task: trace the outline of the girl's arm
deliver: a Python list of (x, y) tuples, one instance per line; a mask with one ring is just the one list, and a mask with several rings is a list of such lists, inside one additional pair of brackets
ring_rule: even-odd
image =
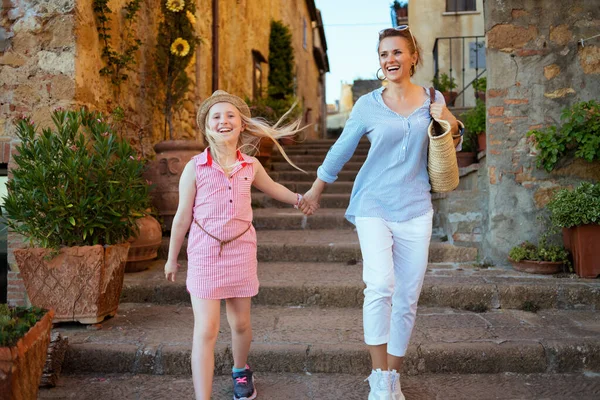
[(292, 205), (298, 205), (298, 195), (282, 185), (272, 180), (272, 179), (265, 170), (263, 166), (257, 161), (254, 162), (255, 168), (255, 175), (253, 184), (256, 188), (276, 200)]
[(172, 224), (170, 241), (167, 261), (165, 265), (165, 276), (167, 280), (174, 282), (178, 266), (177, 260), (186, 233), (191, 225), (193, 213), (193, 209), (196, 193), (196, 186), (195, 163), (192, 159), (186, 165), (182, 173), (179, 183), (179, 204)]

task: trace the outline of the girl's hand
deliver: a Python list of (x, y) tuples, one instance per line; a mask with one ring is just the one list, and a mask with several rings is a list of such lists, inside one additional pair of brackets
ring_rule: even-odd
[(168, 281), (175, 282), (176, 274), (178, 269), (180, 265), (175, 261), (167, 261), (165, 265), (165, 277)]
[(312, 188), (305, 193), (303, 197), (299, 207), (305, 215), (312, 215), (319, 208), (320, 204), (321, 192)]

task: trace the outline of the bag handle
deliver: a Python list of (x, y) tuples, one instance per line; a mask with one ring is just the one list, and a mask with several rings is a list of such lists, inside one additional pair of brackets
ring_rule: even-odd
[(430, 97), (430, 102), (432, 105), (435, 101), (435, 91), (434, 87), (430, 87), (429, 89)]

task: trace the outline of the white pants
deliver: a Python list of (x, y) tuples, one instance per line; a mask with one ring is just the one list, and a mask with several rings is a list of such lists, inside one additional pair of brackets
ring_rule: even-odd
[(400, 358), (405, 355), (414, 325), (418, 301), (427, 267), (429, 247), (432, 231), (433, 210), (424, 215), (405, 222), (389, 222), (380, 218), (356, 217), (356, 226), (359, 238), (363, 261), (363, 280), (366, 285), (364, 292), (363, 317), (364, 336), (366, 345), (376, 345), (387, 344), (387, 353)]

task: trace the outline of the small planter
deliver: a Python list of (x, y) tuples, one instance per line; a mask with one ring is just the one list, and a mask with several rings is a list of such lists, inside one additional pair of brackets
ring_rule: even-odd
[(484, 91), (477, 91), (476, 94), (476, 98), (484, 102), (486, 101), (486, 92)]
[(481, 151), (485, 151), (486, 149), (486, 133), (484, 132), (477, 134), (478, 150)]
[(456, 98), (457, 98), (458, 94), (457, 92), (451, 91), (446, 91), (442, 92), (443, 95), (447, 106), (450, 107), (454, 106)]
[(275, 145), (272, 139), (266, 138), (261, 138), (259, 144), (259, 149), (258, 153), (256, 157), (262, 165), (266, 168), (270, 167), (270, 163), (274, 146)]
[(57, 256), (51, 257), (51, 249), (40, 248), (16, 249), (14, 253), (26, 290), (32, 304), (38, 307), (55, 310), (54, 322), (75, 321), (85, 324), (98, 323), (108, 316), (116, 315), (123, 284), (125, 265), (130, 244), (128, 243), (104, 247), (100, 245), (62, 248)]
[(574, 269), (577, 275), (583, 278), (597, 278), (600, 274), (600, 225), (596, 224), (589, 224), (567, 228), (563, 228), (563, 238), (564, 246), (572, 253)]
[(139, 232), (138, 236), (131, 239), (125, 270), (126, 273), (137, 272), (147, 269), (152, 261), (157, 257), (157, 250), (160, 248), (162, 240), (162, 231), (160, 223), (153, 216), (147, 215), (136, 220), (136, 222)]
[(509, 260), (513, 266), (514, 269), (523, 272), (534, 274), (553, 274), (560, 273), (563, 269), (563, 262), (538, 261), (524, 260), (517, 262), (513, 260), (509, 257)]
[(3, 399), (37, 399), (38, 395), (38, 389), (42, 376), (44, 365), (46, 361), (47, 349), (50, 342), (50, 334), (52, 327), (52, 320), (54, 315), (54, 311), (50, 309), (41, 320), (36, 323), (17, 343), (14, 347), (0, 347), (0, 393)]
[(459, 168), (464, 167), (466, 167), (476, 162), (477, 160), (477, 153), (473, 152), (463, 152), (461, 151), (456, 153), (458, 165)]

